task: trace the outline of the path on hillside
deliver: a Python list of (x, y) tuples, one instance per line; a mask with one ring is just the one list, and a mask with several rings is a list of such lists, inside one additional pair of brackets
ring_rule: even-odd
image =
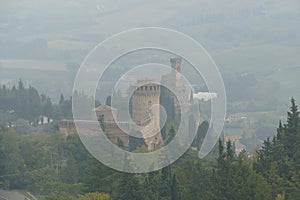
[(29, 199), (25, 196), (17, 192), (13, 191), (8, 191), (0, 189), (0, 198), (2, 198), (6, 200), (26, 200)]

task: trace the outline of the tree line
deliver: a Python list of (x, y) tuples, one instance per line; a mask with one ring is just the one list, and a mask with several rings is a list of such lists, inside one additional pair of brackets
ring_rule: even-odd
[[(60, 98), (58, 103), (53, 103), (50, 98), (43, 94), (39, 94), (36, 88), (31, 86), (25, 87), (21, 79), (20, 79), (16, 87), (15, 84), (12, 88), (8, 88), (6, 85), (0, 86), (0, 121), (4, 122), (9, 124), (16, 120), (21, 118), (29, 121), (34, 124), (37, 124), (41, 117), (42, 116), (56, 120), (63, 119), (72, 119), (72, 99), (71, 97), (67, 99), (61, 93)], [(83, 98), (88, 98), (80, 93), (75, 91), (73, 95), (78, 95)]]
[[(276, 135), (271, 139), (266, 139), (255, 155), (250, 156), (244, 151), (238, 155), (235, 154), (233, 142), (219, 140), (215, 150), (204, 159), (198, 159), (198, 151), (188, 150), (181, 158), (171, 165), (160, 170), (144, 174), (131, 174), (119, 172), (107, 167), (96, 160), (85, 149), (77, 135), (70, 135), (66, 138), (58, 133), (48, 134), (20, 135), (4, 125), (0, 125), (0, 187), (7, 189), (20, 189), (30, 191), (34, 194), (49, 200), (56, 199), (110, 199), (122, 200), (149, 199), (167, 200), (188, 199), (214, 199), (218, 200), (237, 199), (261, 199), (265, 200), (272, 199), (297, 199), (300, 195), (299, 159), (300, 141), (300, 121), (299, 112), (294, 100), (292, 98), (290, 110), (285, 124), (280, 123)], [(193, 145), (197, 148), (202, 139), (204, 132), (208, 130), (208, 124), (204, 123), (198, 127), (198, 135)]]

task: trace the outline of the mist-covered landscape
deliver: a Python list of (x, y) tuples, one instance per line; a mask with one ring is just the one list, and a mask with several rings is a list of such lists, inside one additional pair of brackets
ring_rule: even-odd
[[(277, 0), (232, 1), (228, 0), (215, 1), (203, 0), (180, 1), (176, 0), (122, 0), (70, 0), (65, 2), (54, 0), (24, 0), (14, 1), (0, 0), (0, 199), (106, 199), (156, 199), (300, 199), (299, 153), (300, 149), (300, 119), (297, 107), (300, 101), (300, 2), (296, 0), (281, 1)], [(226, 93), (226, 112), (224, 116), (222, 130), (215, 141), (214, 148), (203, 158), (198, 158), (208, 135), (215, 135), (217, 124), (211, 121), (214, 100), (222, 97), (215, 91), (210, 91), (205, 78), (196, 72), (193, 65), (175, 52), (168, 52), (152, 49), (143, 49), (123, 55), (113, 62), (100, 78), (94, 98), (89, 96), (83, 91), (76, 91), (76, 77), (80, 66), (84, 67), (93, 49), (97, 49), (100, 43), (123, 31), (147, 27), (158, 27), (175, 30), (186, 35), (202, 45), (220, 72)], [(147, 173), (124, 173), (103, 164), (85, 145), (74, 116), (74, 99), (81, 103), (93, 102), (98, 123), (110, 141), (123, 151), (146, 154), (164, 149), (176, 136), (182, 122), (188, 127), (187, 135), (196, 134), (189, 147), (180, 158), (161, 169), (151, 170)], [(189, 111), (177, 111), (180, 99), (171, 92), (161, 88), (156, 99), (137, 91), (156, 86), (144, 80), (147, 73), (129, 73), (132, 68), (148, 63), (159, 63), (182, 74), (190, 83), (183, 95), (187, 102), (181, 108)], [(158, 142), (123, 134), (124, 130), (115, 129), (117, 119), (123, 119), (123, 109), (128, 107), (132, 119), (125, 125), (131, 127), (133, 122), (145, 127), (157, 116), (162, 119), (162, 107), (158, 113), (151, 106), (158, 101), (168, 115), (164, 124), (160, 123)], [(116, 90), (116, 83), (120, 80), (127, 84)], [(157, 160), (172, 160), (171, 156), (163, 155)], [(134, 159), (124, 158), (124, 163), (134, 163)], [(143, 128), (136, 130), (129, 130), (144, 135)], [(174, 76), (166, 81), (177, 81), (178, 77)], [(118, 117), (112, 120), (110, 115), (115, 112)], [(185, 113), (189, 116), (186, 123), (183, 117)], [(133, 84), (136, 90), (129, 96)], [(150, 99), (142, 101), (141, 94)], [(182, 90), (176, 82), (175, 90)], [(125, 41), (117, 47), (122, 49)], [(200, 116), (194, 113), (199, 108)], [(180, 47), (180, 41), (173, 41)], [(89, 85), (88, 77), (84, 84)], [(91, 71), (91, 77), (96, 73)]]

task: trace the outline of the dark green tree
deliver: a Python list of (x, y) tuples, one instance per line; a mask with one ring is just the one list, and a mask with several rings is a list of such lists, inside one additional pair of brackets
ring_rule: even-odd
[(209, 127), (209, 123), (207, 121), (203, 121), (198, 127), (197, 133), (196, 137), (193, 142), (193, 146), (197, 148), (199, 150), (206, 135), (208, 131)]
[(134, 200), (138, 200), (143, 199), (141, 193), (139, 184), (138, 179), (137, 179), (135, 174), (125, 173), (121, 173), (119, 178), (117, 190), (117, 194), (116, 199), (121, 200), (127, 200), (129, 199)]
[(294, 98), (292, 98), (290, 111), (288, 112), (287, 123), (283, 125), (280, 120), (279, 126), (277, 130), (277, 135), (273, 137), (271, 142), (269, 138), (264, 141), (262, 148), (257, 152), (257, 160), (254, 164), (254, 168), (258, 173), (263, 175), (272, 188), (272, 195), (274, 199), (279, 195), (285, 194), (285, 199), (294, 199), (300, 195), (300, 191), (298, 186), (300, 185), (299, 176), (300, 163), (299, 160), (300, 155), (299, 151), (300, 141), (299, 112)]
[(174, 173), (173, 175), (171, 185), (171, 200), (179, 200), (181, 199), (180, 194), (180, 193), (177, 183), (176, 175)]
[(130, 136), (132, 135), (129, 136), (129, 145), (128, 149), (131, 153), (132, 152), (138, 148), (139, 147), (143, 146), (143, 145), (147, 146), (143, 138), (142, 137), (142, 133), (138, 131), (139, 132), (134, 132), (137, 134), (139, 134), (137, 135), (141, 137)]

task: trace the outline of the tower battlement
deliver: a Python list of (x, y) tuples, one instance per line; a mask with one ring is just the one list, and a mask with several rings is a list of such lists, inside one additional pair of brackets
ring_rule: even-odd
[(147, 96), (148, 95), (156, 95), (154, 94), (159, 95), (160, 93), (160, 84), (155, 83), (151, 82), (144, 83), (142, 82), (137, 82), (137, 84), (132, 85), (134, 92), (135, 95), (143, 95)]
[(132, 118), (137, 124), (143, 126), (142, 121), (145, 121), (145, 119), (150, 118), (151, 114), (153, 116), (159, 121), (159, 109), (155, 109), (152, 105), (159, 105), (160, 91), (160, 84), (154, 83), (154, 81), (152, 80), (147, 79), (147, 80), (143, 79), (142, 80), (138, 80), (135, 84), (132, 85), (133, 92), (132, 97)]

